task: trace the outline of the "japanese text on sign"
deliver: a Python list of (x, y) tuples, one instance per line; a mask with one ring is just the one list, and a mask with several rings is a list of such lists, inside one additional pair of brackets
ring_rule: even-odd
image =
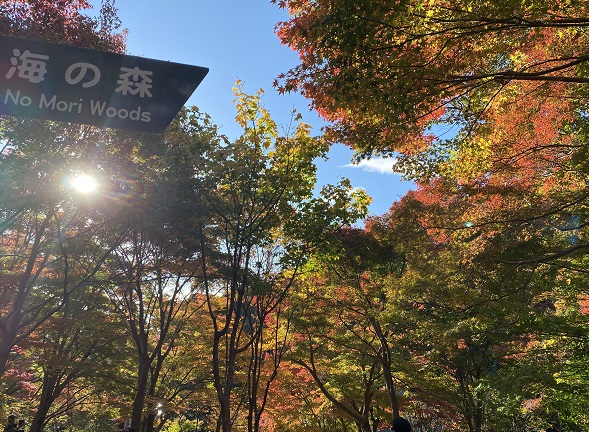
[(117, 54), (101, 52), (9, 37), (0, 36), (0, 114), (5, 114), (91, 124), (159, 132), (163, 130), (209, 71), (204, 68)]

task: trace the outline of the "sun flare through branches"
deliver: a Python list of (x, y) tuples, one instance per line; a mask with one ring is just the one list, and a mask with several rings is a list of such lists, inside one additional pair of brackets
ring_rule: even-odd
[(89, 175), (85, 174), (78, 174), (80, 175), (73, 176), (70, 180), (70, 185), (73, 189), (82, 194), (89, 194), (94, 192), (97, 190), (98, 184), (97, 180), (93, 177)]

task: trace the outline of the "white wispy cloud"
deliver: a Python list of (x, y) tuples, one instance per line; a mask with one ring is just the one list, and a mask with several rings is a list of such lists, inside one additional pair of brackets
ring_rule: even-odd
[(374, 157), (374, 158), (363, 160), (356, 164), (352, 163), (343, 166), (346, 167), (359, 168), (365, 171), (382, 173), (383, 174), (395, 174), (393, 167), (396, 161), (396, 158), (390, 158)]

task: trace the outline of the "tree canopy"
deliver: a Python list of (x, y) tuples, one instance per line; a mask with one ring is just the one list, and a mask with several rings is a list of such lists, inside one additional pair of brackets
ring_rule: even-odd
[[(301, 91), (330, 123), (319, 137), (293, 112), (291, 129), (282, 130), (263, 104), (262, 91), (250, 95), (239, 81), (233, 90), (240, 136), (229, 140), (206, 114), (186, 106), (163, 134), (151, 135), (3, 116), (0, 122), (0, 414), (32, 418), (31, 430), (107, 431), (128, 428), (143, 432), (266, 431), (371, 431), (390, 428), (401, 415), (419, 432), (449, 430), (476, 432), (558, 430), (587, 431), (589, 311), (588, 270), (587, 119), (588, 7), (580, 1), (423, 1), (273, 0), (278, 7), (289, 9), (290, 19), (276, 26), (279, 38), (300, 54), (300, 64), (276, 79), (279, 91)], [(89, 17), (86, 1), (0, 1), (0, 33), (119, 52), (126, 50), (113, 1), (104, 0), (100, 12)], [(354, 147), (357, 159), (379, 155), (396, 155), (396, 168), (416, 185), (384, 215), (367, 215), (370, 198), (346, 179), (316, 191), (317, 165), (335, 141)], [(95, 175), (99, 189), (86, 195), (75, 193), (68, 179), (80, 173)]]
[(414, 154), (438, 139), (441, 134), (430, 129), (431, 124), (446, 123), (472, 130), (484, 124), (488, 107), (502, 103), (525, 85), (522, 97), (549, 94), (555, 99), (568, 100), (572, 97), (579, 103), (586, 90), (587, 50), (587, 6), (581, 1), (554, 2), (550, 1), (461, 1), (450, 4), (443, 1), (414, 1), (378, 2), (274, 0), (281, 7), (289, 9), (292, 19), (278, 24), (277, 33), (283, 42), (300, 53), (300, 64), (278, 78), (277, 85), (281, 91), (298, 90), (311, 99), (313, 107), (333, 124), (329, 129), (331, 139), (346, 142), (364, 156), (374, 153), (386, 154), (397, 151)]

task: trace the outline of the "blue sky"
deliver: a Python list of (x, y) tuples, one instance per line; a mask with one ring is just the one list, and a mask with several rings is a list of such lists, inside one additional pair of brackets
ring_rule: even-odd
[[(176, 0), (169, 2), (158, 0), (118, 0), (116, 4), (124, 28), (128, 29), (127, 50), (129, 54), (193, 65), (208, 67), (210, 72), (188, 101), (188, 105), (195, 105), (208, 114), (227, 136), (234, 138), (240, 134), (240, 128), (234, 121), (234, 113), (232, 88), (238, 79), (244, 82), (246, 92), (253, 93), (262, 88), (264, 92), (263, 103), (279, 126), (287, 127), (290, 120), (290, 114), (293, 108), (302, 113), (304, 121), (310, 124), (317, 135), (324, 122), (314, 113), (309, 110), (309, 102), (297, 94), (278, 95), (272, 87), (272, 83), (278, 75), (297, 64), (297, 54), (281, 44), (274, 32), (274, 27), (277, 22), (288, 19), (287, 13), (266, 0)], [(349, 178), (354, 186), (364, 188), (374, 201), (370, 208), (371, 214), (382, 214), (411, 187), (410, 183), (401, 181), (400, 177), (390, 172), (390, 161), (375, 160), (356, 166), (351, 166), (352, 151), (341, 145), (336, 145), (330, 150), (328, 162), (318, 162), (318, 184), (334, 183), (343, 177)], [(91, 4), (98, 5), (99, 0), (92, 0)]]

